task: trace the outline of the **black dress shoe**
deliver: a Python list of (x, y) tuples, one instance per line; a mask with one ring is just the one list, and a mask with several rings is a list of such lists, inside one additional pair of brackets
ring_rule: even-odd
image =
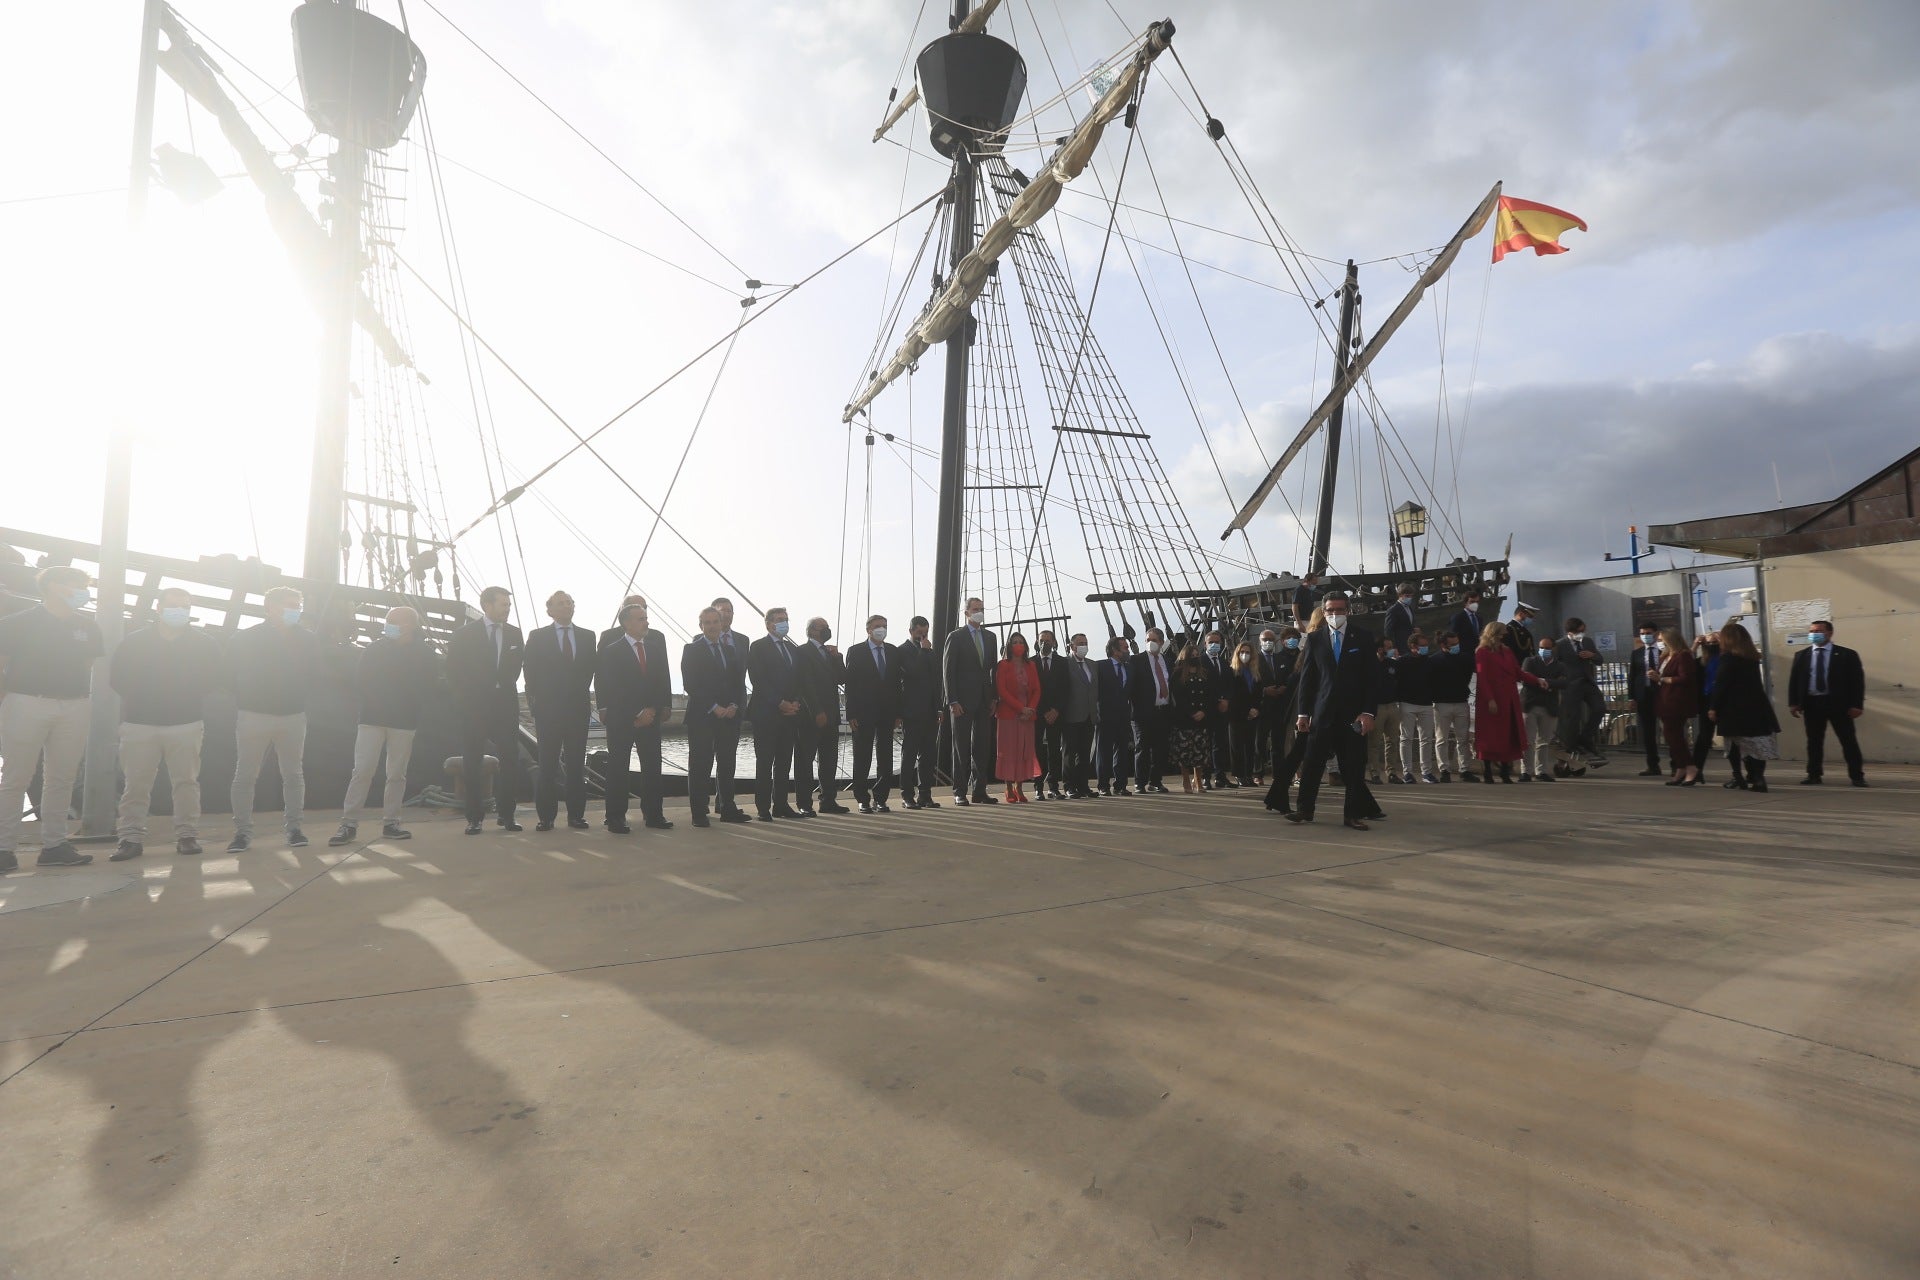
[(790, 806), (778, 806), (772, 812), (775, 818), (791, 820), (802, 817), (802, 811), (796, 810)]
[(1108, 795), (1119, 797), (1129, 797), (1134, 793), (1124, 786), (1114, 788)]
[(966, 796), (955, 795), (954, 800), (954, 804), (959, 807), (969, 807), (971, 802)]
[(1285, 815), (1291, 811), (1290, 806), (1283, 803), (1278, 803), (1271, 801), (1265, 801), (1264, 806), (1267, 810)]
[(888, 804), (883, 801), (878, 801), (874, 803), (872, 810), (875, 814), (886, 814), (892, 812)]
[(1051, 789), (1049, 798), (1057, 800), (1071, 798), (1069, 794), (1065, 793), (1058, 789)]
[(1343, 825), (1348, 828), (1363, 831), (1371, 830), (1366, 821), (1358, 819), (1348, 819), (1343, 821)]
[(478, 835), (483, 833), (483, 823), (479, 821), (469, 821), (466, 825), (464, 834), (469, 835)]
[(1663, 770), (1656, 767), (1640, 771), (1637, 776), (1646, 777), (1659, 777), (1663, 775)]
[(1170, 794), (1167, 788), (1161, 783), (1155, 782), (1147, 789), (1156, 794)]
[(1001, 802), (998, 798), (984, 793), (979, 793), (972, 797), (972, 803), (977, 804), (995, 805)]
[(841, 815), (850, 814), (852, 810), (836, 802), (823, 803), (818, 806), (818, 813)]
[(791, 815), (793, 817), (803, 819), (812, 819), (818, 816), (817, 810), (810, 808), (798, 808), (793, 811)]
[(1850, 785), (1857, 788), (1867, 788), (1869, 785), (1864, 777), (1850, 779)]
[(925, 809), (937, 809), (943, 806), (929, 797), (922, 797), (918, 803), (920, 808)]
[(128, 861), (143, 856), (144, 848), (142, 843), (131, 840), (121, 840), (109, 858), (110, 862)]
[(549, 832), (553, 830), (555, 825), (553, 821), (538, 821), (535, 828), (536, 832)]
[(711, 825), (710, 820), (706, 814), (694, 814), (691, 818), (691, 825), (696, 828), (707, 828)]
[(581, 830), (585, 830), (590, 828), (590, 823), (583, 817), (579, 818), (569, 818), (567, 824), (570, 829)]
[(732, 824), (747, 823), (753, 820), (742, 811), (736, 809), (723, 812), (719, 815), (720, 822)]
[(911, 798), (905, 798), (902, 802), (904, 807), (909, 810), (917, 810), (922, 807), (919, 802)]
[(1809, 775), (1800, 780), (1799, 785), (1805, 786), (1814, 785), (1822, 785), (1823, 781), (1821, 777)]
[(671, 821), (663, 818), (650, 818), (645, 820), (644, 824), (647, 828), (655, 830), (671, 830), (675, 824)]
[(1049, 798), (1045, 792), (1037, 789), (1032, 798), (1033, 801), (1046, 802)]
[(1313, 822), (1312, 816), (1298, 811), (1287, 811), (1283, 815), (1287, 821), (1297, 824), (1305, 824)]
[(603, 825), (609, 833), (617, 835), (626, 835), (631, 833), (631, 828), (627, 822), (623, 821), (608, 821)]
[(497, 823), (501, 830), (511, 833), (517, 833), (523, 831), (524, 827), (518, 823), (510, 820), (507, 820)]
[(858, 812), (864, 815), (868, 815), (876, 812), (868, 801), (860, 801), (857, 806)]
[(761, 822), (770, 823), (774, 821), (774, 817), (771, 813), (761, 812), (756, 815), (757, 821)]

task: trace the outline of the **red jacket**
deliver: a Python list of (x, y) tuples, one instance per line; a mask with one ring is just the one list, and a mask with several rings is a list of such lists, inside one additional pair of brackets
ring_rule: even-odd
[[(1033, 709), (1036, 713), (1041, 699), (1041, 682), (1039, 672), (1030, 659), (1002, 659), (995, 668), (994, 681), (997, 697), (994, 714), (998, 719), (1018, 719), (1023, 709)], [(1024, 682), (1020, 679), (1024, 669)]]

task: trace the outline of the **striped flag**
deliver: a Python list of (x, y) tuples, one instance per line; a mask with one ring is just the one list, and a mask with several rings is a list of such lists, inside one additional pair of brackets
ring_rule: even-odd
[(1531, 248), (1539, 255), (1564, 253), (1568, 250), (1559, 243), (1559, 237), (1569, 229), (1587, 230), (1587, 224), (1577, 216), (1557, 208), (1509, 196), (1502, 196), (1499, 201), (1492, 260), (1498, 262), (1509, 253)]

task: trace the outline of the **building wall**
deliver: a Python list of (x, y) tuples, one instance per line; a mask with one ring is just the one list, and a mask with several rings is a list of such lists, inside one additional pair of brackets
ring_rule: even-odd
[[(1786, 694), (1793, 655), (1806, 648), (1801, 603), (1827, 601), (1825, 615), (1835, 624), (1835, 643), (1860, 652), (1866, 675), (1866, 713), (1856, 723), (1864, 755), (1870, 761), (1920, 763), (1920, 541), (1768, 559), (1762, 567), (1768, 663), (1777, 708), (1785, 730), (1781, 744), (1784, 756), (1798, 761), (1805, 758), (1805, 734), (1787, 712)], [(1838, 770), (1838, 755), (1830, 738), (1826, 756), (1829, 773)]]

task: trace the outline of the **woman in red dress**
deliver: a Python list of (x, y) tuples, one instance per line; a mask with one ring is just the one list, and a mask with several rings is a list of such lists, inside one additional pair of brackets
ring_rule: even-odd
[(1699, 707), (1699, 667), (1677, 629), (1669, 628), (1662, 633), (1665, 655), (1658, 669), (1655, 707), (1676, 773), (1667, 786), (1691, 786), (1699, 783), (1700, 771), (1688, 748), (1687, 726), (1697, 716)]
[(1039, 674), (1029, 658), (1027, 642), (1022, 634), (1014, 631), (1006, 643), (1003, 660), (997, 664), (994, 677), (997, 699), (994, 710), (997, 734), (996, 773), (1006, 785), (1005, 803), (1027, 803), (1023, 785), (1039, 776), (1035, 739), (1035, 722), (1041, 694)]
[(1483, 629), (1475, 660), (1476, 679), (1473, 731), (1476, 757), (1483, 762), (1483, 783), (1493, 783), (1493, 764), (1498, 763), (1502, 782), (1512, 783), (1511, 765), (1524, 757), (1527, 741), (1518, 685), (1522, 681), (1547, 689), (1547, 681), (1523, 671), (1507, 640), (1508, 629), (1504, 623), (1492, 622)]

